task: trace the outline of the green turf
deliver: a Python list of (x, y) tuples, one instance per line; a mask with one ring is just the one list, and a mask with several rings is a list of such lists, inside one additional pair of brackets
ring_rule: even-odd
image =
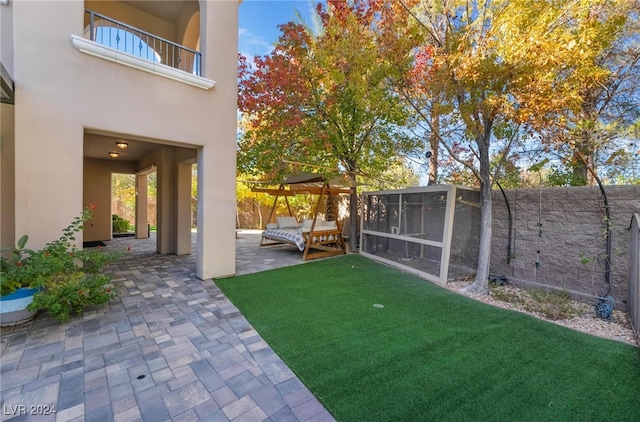
[[(411, 420), (458, 421), (551, 421), (640, 420), (640, 355), (635, 347), (583, 334), (519, 313), (488, 306), (357, 255), (348, 255), (317, 262), (216, 281), (220, 288), (338, 421), (407, 421)], [(383, 304), (384, 308), (374, 308), (373, 304)]]

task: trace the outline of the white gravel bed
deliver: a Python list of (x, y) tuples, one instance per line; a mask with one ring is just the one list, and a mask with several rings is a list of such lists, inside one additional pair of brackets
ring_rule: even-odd
[[(455, 292), (494, 306), (526, 313), (541, 319), (564, 326), (568, 328), (605, 338), (637, 346), (636, 338), (626, 313), (615, 309), (611, 320), (605, 320), (597, 316), (592, 305), (574, 301), (568, 301), (577, 316), (566, 319), (551, 319), (542, 314), (527, 310), (523, 304), (504, 301), (497, 298), (490, 292), (486, 294), (467, 292), (462, 289), (472, 283), (466, 281), (449, 281), (443, 287)], [(525, 290), (508, 285), (496, 287), (500, 289), (508, 289), (510, 294), (527, 297), (529, 293)]]

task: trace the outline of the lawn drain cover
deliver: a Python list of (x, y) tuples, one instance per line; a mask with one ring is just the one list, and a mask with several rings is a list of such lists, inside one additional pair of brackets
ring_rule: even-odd
[(373, 304), (373, 307), (376, 308), (384, 308), (384, 305), (380, 304)]

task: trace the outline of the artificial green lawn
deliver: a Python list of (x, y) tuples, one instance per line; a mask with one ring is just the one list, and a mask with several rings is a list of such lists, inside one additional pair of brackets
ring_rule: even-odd
[(640, 420), (640, 355), (635, 347), (583, 334), (519, 313), (492, 307), (446, 290), (419, 278), (379, 264), (357, 255), (348, 255), (286, 268), (220, 280), (215, 282), (265, 339), (338, 421), (480, 420), (503, 421), (551, 421)]

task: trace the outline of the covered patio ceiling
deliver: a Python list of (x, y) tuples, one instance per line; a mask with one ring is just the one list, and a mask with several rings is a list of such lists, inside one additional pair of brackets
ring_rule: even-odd
[(175, 22), (188, 2), (198, 0), (181, 0), (177, 1), (175, 0), (153, 1), (143, 0), (125, 0), (124, 2), (135, 8), (169, 22)]
[[(135, 139), (129, 136), (118, 136), (108, 133), (92, 132), (86, 131), (84, 138), (84, 157), (87, 158), (113, 160), (132, 162), (139, 161), (164, 145), (171, 145), (191, 150), (193, 150), (194, 162), (196, 154), (195, 148), (187, 148), (183, 145), (177, 145), (159, 140), (149, 140)], [(112, 152), (117, 152), (119, 157), (113, 158), (108, 154)], [(121, 148), (116, 144), (121, 143), (127, 144), (125, 148)]]
[[(84, 144), (84, 157), (98, 159), (111, 159), (121, 161), (138, 161), (159, 147), (157, 143), (135, 140), (129, 138), (89, 133), (85, 133)], [(120, 155), (116, 158), (109, 157), (109, 152), (116, 152)], [(117, 143), (124, 143), (128, 145), (123, 149), (117, 146)]]

